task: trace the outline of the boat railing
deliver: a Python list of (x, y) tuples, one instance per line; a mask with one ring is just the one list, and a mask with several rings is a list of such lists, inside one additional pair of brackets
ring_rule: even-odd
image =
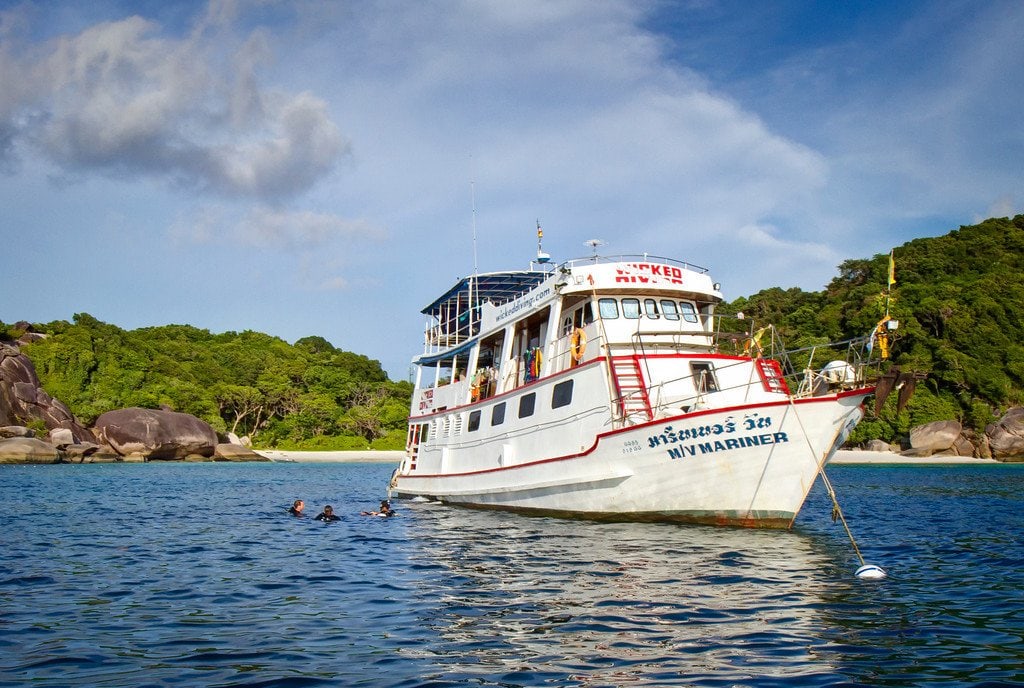
[[(864, 386), (881, 373), (881, 359), (874, 357), (868, 337), (857, 337), (834, 341), (818, 338), (805, 345), (792, 348), (787, 346), (777, 328), (772, 325), (758, 326), (750, 320), (748, 326), (736, 328), (734, 324), (727, 333), (723, 330), (716, 331), (716, 352), (754, 358), (769, 358), (779, 362), (785, 380), (795, 396), (810, 396), (819, 395), (831, 390)], [(723, 316), (718, 322), (727, 322), (731, 317)], [(732, 318), (736, 322), (743, 323), (743, 319)]]
[[(821, 341), (808, 346), (788, 349), (779, 332), (772, 326), (755, 327), (753, 322), (733, 318), (736, 322), (728, 323), (730, 317), (716, 318), (715, 331), (693, 330), (648, 331), (635, 333), (631, 342), (633, 353), (640, 356), (668, 349), (678, 353), (706, 352), (736, 357), (735, 363), (716, 361), (716, 372), (726, 371), (730, 366), (749, 366), (751, 360), (762, 358), (778, 361), (787, 387), (794, 397), (816, 396), (840, 390), (869, 386), (881, 373), (881, 361), (873, 356), (866, 336), (833, 342)], [(677, 407), (700, 408), (711, 393), (733, 393), (762, 388), (762, 381), (758, 375), (744, 382), (711, 390), (694, 376), (706, 373), (700, 371), (651, 384), (648, 391), (654, 414)], [(695, 392), (687, 398), (664, 397), (663, 389), (687, 382)], [(693, 337), (708, 337), (707, 345), (695, 345)], [(691, 337), (685, 342), (681, 337)]]
[(709, 273), (709, 269), (703, 266), (673, 258), (653, 255), (644, 253), (645, 254), (623, 254), (611, 256), (594, 255), (587, 257), (571, 259), (564, 262), (561, 267), (570, 268), (598, 264), (604, 264), (646, 262), (653, 262), (675, 266), (686, 270), (703, 274)]

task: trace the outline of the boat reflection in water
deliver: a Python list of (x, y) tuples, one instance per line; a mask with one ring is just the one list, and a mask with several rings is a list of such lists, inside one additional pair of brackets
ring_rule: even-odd
[(829, 671), (813, 647), (821, 643), (823, 594), (835, 585), (835, 562), (810, 537), (794, 531), (730, 529), (651, 523), (599, 523), (525, 518), (494, 512), (451, 510), (432, 504), (418, 504), (408, 522), (412, 565), (419, 572), (415, 623), (426, 627), (424, 643), (401, 651), (435, 663), (446, 678), (468, 680), (486, 675), (495, 683), (600, 685), (665, 684), (716, 678), (742, 681), (767, 670), (775, 678), (807, 676), (809, 672)]

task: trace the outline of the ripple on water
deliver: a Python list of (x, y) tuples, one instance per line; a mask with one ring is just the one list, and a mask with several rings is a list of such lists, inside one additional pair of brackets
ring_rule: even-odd
[[(842, 530), (830, 522), (827, 496), (815, 490), (794, 531), (755, 531), (649, 524), (607, 524), (535, 518), (401, 502), (397, 519), (365, 519), (357, 513), (377, 505), (391, 466), (284, 464), (152, 464), (0, 468), (0, 532), (19, 534), (0, 543), (0, 685), (440, 686), (894, 685), (1024, 682), (1019, 577), (1024, 554), (1020, 540), (1024, 471), (1010, 467), (989, 470), (835, 467), (830, 474), (864, 554), (890, 571), (886, 581), (862, 582), (851, 575), (858, 564)], [(285, 506), (301, 496), (313, 510), (332, 503), (343, 520), (329, 525), (286, 516)]]

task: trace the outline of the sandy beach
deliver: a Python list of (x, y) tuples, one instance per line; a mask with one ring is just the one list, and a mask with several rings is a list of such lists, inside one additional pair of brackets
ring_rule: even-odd
[(405, 452), (400, 450), (390, 451), (300, 451), (261, 450), (253, 450), (258, 454), (274, 461), (311, 463), (315, 462), (390, 463), (399, 463)]
[(951, 456), (908, 457), (890, 452), (879, 452), (856, 450), (838, 450), (829, 464), (879, 464), (936, 465), (951, 464), (968, 465), (999, 464), (1000, 462), (993, 459), (981, 459), (969, 457)]
[[(405, 453), (401, 450), (387, 451), (299, 451), (255, 450), (261, 455), (274, 461), (295, 462), (358, 462), (399, 463)], [(1001, 462), (990, 459), (981, 459), (954, 456), (906, 457), (889, 452), (876, 452), (856, 450), (839, 450), (829, 464), (902, 464), (935, 465), (952, 464), (971, 465), (996, 464)]]

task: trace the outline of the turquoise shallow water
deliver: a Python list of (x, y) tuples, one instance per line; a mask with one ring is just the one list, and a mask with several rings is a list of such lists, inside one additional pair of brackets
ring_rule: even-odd
[[(1024, 466), (947, 467), (835, 466), (829, 473), (865, 558), (888, 569), (891, 578), (877, 583), (854, 579), (857, 561), (843, 531), (829, 519), (830, 503), (818, 484), (793, 531), (756, 531), (655, 524), (604, 524), (536, 518), (402, 502), (396, 519), (361, 518), (359, 510), (376, 507), (393, 466), (377, 464), (151, 464), (0, 467), (0, 686), (791, 686), (1024, 685)], [(344, 519), (331, 525), (287, 516), (284, 508), (300, 496), (311, 513), (330, 502)]]

